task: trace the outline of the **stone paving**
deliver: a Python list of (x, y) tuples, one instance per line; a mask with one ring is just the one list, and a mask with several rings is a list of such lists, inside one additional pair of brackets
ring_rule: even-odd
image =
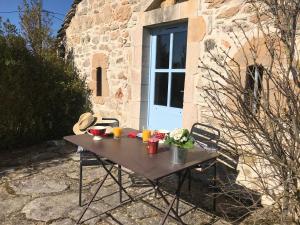
[[(53, 225), (65, 225), (74, 224), (80, 213), (82, 208), (78, 206), (78, 186), (79, 168), (78, 155), (74, 146), (62, 144), (63, 142), (49, 143), (25, 149), (7, 152), (5, 150), (0, 161), (0, 224), (7, 225), (42, 225), (46, 224)], [(114, 195), (94, 202), (83, 219), (91, 219), (84, 222), (84, 224), (95, 225), (127, 224), (134, 225), (158, 225), (161, 218), (161, 214), (146, 204), (141, 202), (130, 203), (104, 216), (94, 217), (106, 209), (116, 205), (118, 202), (118, 196), (116, 192)], [(210, 214), (203, 211), (203, 208), (211, 208), (212, 199), (208, 196), (209, 192), (208, 184), (203, 186), (195, 185), (198, 191), (192, 195), (184, 191), (183, 198), (189, 202), (196, 199), (201, 203), (201, 207), (186, 214), (182, 219), (188, 224), (214, 224), (218, 225), (223, 224), (230, 224), (221, 219), (215, 220)], [(90, 167), (84, 169), (84, 197), (85, 201), (89, 198), (95, 189), (99, 180), (105, 173), (103, 168), (99, 167)], [(147, 187), (142, 188), (132, 187), (128, 174), (123, 174), (123, 180), (131, 194), (136, 195), (148, 189)], [(96, 196), (99, 198), (110, 193), (117, 191), (117, 187), (110, 178), (104, 185), (103, 191)], [(164, 181), (164, 187), (165, 193), (174, 191), (174, 179), (171, 177)], [(160, 200), (156, 198), (151, 194), (144, 199), (161, 208), (165, 207)], [(179, 211), (183, 211), (191, 207), (181, 202)], [(170, 219), (166, 224), (173, 225), (177, 223)]]

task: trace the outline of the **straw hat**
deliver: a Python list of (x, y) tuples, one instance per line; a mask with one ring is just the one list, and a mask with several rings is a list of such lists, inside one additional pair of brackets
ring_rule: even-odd
[(94, 125), (95, 124), (102, 119), (102, 118), (100, 114), (93, 114), (89, 112), (82, 114), (79, 118), (78, 122), (73, 126), (73, 131), (76, 135), (83, 134), (85, 133), (87, 128)]

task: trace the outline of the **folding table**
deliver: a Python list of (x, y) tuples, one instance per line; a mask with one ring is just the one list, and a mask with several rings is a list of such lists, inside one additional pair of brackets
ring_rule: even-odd
[[(169, 216), (182, 224), (185, 224), (180, 217), (178, 213), (178, 204), (182, 185), (184, 182), (189, 169), (210, 160), (216, 160), (218, 153), (213, 151), (207, 151), (198, 147), (188, 150), (187, 158), (185, 164), (173, 164), (171, 160), (172, 158), (171, 149), (167, 146), (160, 146), (157, 154), (151, 155), (147, 153), (147, 144), (143, 143), (141, 139), (127, 137), (128, 133), (136, 130), (128, 128), (124, 128), (122, 137), (117, 140), (110, 138), (105, 138), (100, 141), (93, 141), (92, 136), (87, 134), (67, 136), (64, 139), (93, 153), (103, 167), (106, 173), (95, 192), (83, 211), (77, 222), (78, 225), (107, 178), (110, 176), (119, 187), (120, 199), (120, 203), (119, 205), (99, 214), (99, 216), (107, 213), (120, 206), (132, 201), (136, 201), (141, 198), (134, 198), (124, 188), (120, 177), (115, 177), (111, 172), (114, 165), (108, 165), (100, 159), (105, 158), (118, 164), (119, 166), (124, 167), (147, 179), (152, 187), (165, 203), (168, 206), (164, 216), (160, 223), (161, 225), (165, 224), (166, 220)], [(173, 174), (180, 174), (177, 188), (175, 194), (170, 202), (167, 200), (158, 184), (157, 186), (159, 180)], [(122, 191), (130, 198), (123, 203), (121, 196)], [(172, 207), (177, 199), (176, 210)], [(169, 215), (171, 211), (174, 215)]]

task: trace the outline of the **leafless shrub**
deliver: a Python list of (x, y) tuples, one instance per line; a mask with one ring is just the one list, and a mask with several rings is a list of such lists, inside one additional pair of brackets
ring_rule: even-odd
[[(274, 208), (279, 211), (282, 224), (300, 224), (300, 138), (299, 134), (300, 124), (300, 103), (299, 99), (300, 89), (300, 72), (297, 43), (299, 39), (298, 29), (300, 10), (300, 0), (249, 0), (248, 4), (252, 4), (253, 12), (257, 17), (257, 25), (249, 32), (240, 26), (240, 30), (231, 33), (232, 39), (241, 52), (233, 56), (230, 50), (218, 48), (208, 51), (206, 60), (201, 59), (201, 67), (205, 77), (209, 82), (203, 88), (203, 97), (206, 101), (212, 115), (223, 131), (223, 141), (227, 144), (234, 147), (232, 151), (238, 153), (243, 164), (240, 168), (244, 170), (245, 178), (244, 184), (258, 191), (271, 201)], [(247, 206), (250, 214), (253, 209)]]

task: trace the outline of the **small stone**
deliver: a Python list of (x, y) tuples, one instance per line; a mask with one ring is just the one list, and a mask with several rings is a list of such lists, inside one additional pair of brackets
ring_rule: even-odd
[(123, 5), (119, 7), (116, 10), (115, 16), (115, 20), (117, 20), (121, 22), (125, 22), (129, 20), (132, 14), (132, 11), (130, 5)]
[(212, 8), (218, 8), (227, 0), (207, 0), (204, 2), (209, 3), (210, 3), (208, 7), (209, 9)]
[(0, 197), (1, 201), (3, 201), (10, 198), (14, 197), (15, 193), (12, 189), (11, 191), (10, 188), (8, 184), (9, 183), (4, 183), (4, 185), (2, 186), (0, 186)]
[(96, 37), (92, 39), (92, 43), (95, 44), (95, 45), (99, 43), (99, 37)]
[(230, 43), (228, 41), (224, 40), (221, 41), (223, 47), (227, 49), (231, 47)]
[(205, 51), (208, 52), (212, 50), (216, 47), (216, 43), (215, 40), (211, 39), (206, 39), (204, 45), (205, 43)]
[(255, 14), (250, 17), (250, 22), (257, 24), (258, 22), (262, 22), (267, 20), (271, 18), (267, 17), (269, 16), (264, 14), (260, 16), (259, 16)]
[(90, 60), (88, 59), (86, 59), (83, 64), (83, 67), (89, 67), (90, 65)]
[(162, 2), (160, 6), (162, 8), (170, 7), (171, 6), (175, 4), (175, 0), (166, 0), (162, 1)]
[(115, 94), (115, 97), (118, 99), (122, 99), (124, 95), (121, 88), (119, 88)]
[(238, 13), (240, 9), (240, 6), (234, 6), (236, 7), (232, 7), (219, 14), (217, 17), (219, 19), (229, 18), (232, 17)]

